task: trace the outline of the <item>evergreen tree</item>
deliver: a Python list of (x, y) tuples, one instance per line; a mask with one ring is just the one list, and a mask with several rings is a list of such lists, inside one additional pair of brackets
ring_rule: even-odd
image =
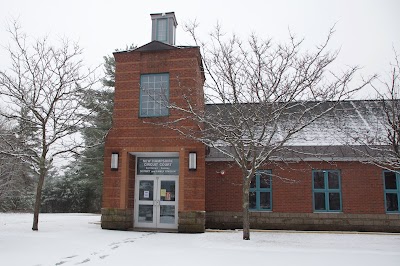
[[(34, 195), (34, 181), (32, 172), (31, 172), (28, 164), (23, 159), (14, 157), (10, 155), (0, 153), (0, 211), (29, 211), (33, 209)], [(11, 127), (2, 119), (0, 119), (0, 149), (5, 150), (8, 145), (17, 146), (21, 146), (21, 137), (15, 132), (20, 132), (22, 131), (17, 129), (21, 126)]]
[(43, 206), (42, 211), (49, 212), (99, 212), (101, 208), (101, 201), (103, 170), (103, 158), (105, 137), (112, 125), (112, 117), (115, 77), (115, 61), (113, 56), (104, 56), (104, 68), (105, 76), (102, 80), (104, 88), (101, 90), (89, 90), (86, 98), (84, 102), (84, 107), (90, 111), (91, 115), (86, 118), (88, 126), (81, 131), (82, 136), (85, 142), (85, 150), (79, 155), (75, 156), (74, 161), (68, 166), (63, 175), (63, 177), (55, 176), (46, 184), (43, 195)]
[[(86, 98), (84, 102), (84, 107), (90, 111), (91, 115), (85, 118), (88, 126), (81, 131), (85, 144), (85, 150), (79, 155), (75, 156), (74, 161), (68, 166), (62, 177), (58, 176), (53, 177), (46, 185), (43, 194), (43, 206), (42, 211), (47, 212), (100, 212), (104, 161), (104, 149), (105, 137), (112, 125), (112, 117), (115, 81), (115, 58), (111, 55), (103, 56), (104, 62), (104, 76), (102, 83), (104, 87), (100, 90), (88, 90)], [(136, 48), (134, 44), (127, 46), (125, 50), (131, 50)]]

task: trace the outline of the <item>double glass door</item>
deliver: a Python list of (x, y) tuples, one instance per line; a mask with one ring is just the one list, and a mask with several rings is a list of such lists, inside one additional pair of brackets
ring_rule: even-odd
[(135, 195), (135, 227), (142, 228), (177, 229), (178, 225), (177, 216), (178, 211), (177, 206), (178, 201), (177, 194), (178, 190), (177, 185), (177, 177), (173, 176), (144, 176), (142, 177), (138, 176), (137, 179)]

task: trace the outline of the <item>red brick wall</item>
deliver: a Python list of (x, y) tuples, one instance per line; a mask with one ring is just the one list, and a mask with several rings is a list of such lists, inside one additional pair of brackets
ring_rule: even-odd
[[(113, 126), (106, 138), (103, 198), (103, 208), (132, 208), (134, 196), (134, 176), (135, 162), (130, 153), (135, 152), (178, 152), (180, 157), (179, 196), (179, 211), (205, 210), (204, 179), (204, 156), (205, 150), (202, 144), (184, 138), (177, 132), (156, 124), (168, 122), (180, 117), (180, 113), (171, 109), (169, 117), (149, 118), (139, 118), (140, 78), (141, 74), (158, 73), (169, 73), (170, 81), (169, 101), (181, 106), (185, 105), (184, 94), (197, 108), (204, 109), (203, 89), (204, 77), (200, 67), (200, 52), (198, 48), (187, 48), (181, 49), (143, 52), (135, 51), (118, 53), (114, 54), (116, 61), (116, 83), (113, 116)], [(188, 171), (188, 155), (189, 151), (196, 151), (198, 167), (196, 171)], [(110, 171), (110, 158), (112, 152), (119, 152), (119, 170), (115, 171)], [(198, 129), (198, 124), (189, 121), (181, 124), (187, 128)]]
[(132, 155), (129, 155), (129, 169), (128, 176), (129, 174), (128, 183), (128, 207), (129, 209), (133, 209), (134, 207), (135, 187), (135, 174), (136, 166), (135, 168), (136, 161), (136, 157)]
[[(104, 208), (119, 208), (120, 202), (120, 194), (121, 186), (120, 171), (110, 171), (111, 157), (111, 152), (106, 152), (104, 158), (104, 174), (103, 183), (102, 206)], [(121, 157), (119, 157), (119, 165), (121, 165)]]
[[(276, 165), (265, 165), (264, 169), (272, 170), (273, 177), (272, 190), (273, 212), (294, 213), (313, 213), (312, 186), (312, 169), (337, 169), (341, 171), (342, 199), (342, 209), (343, 213), (360, 214), (385, 214), (384, 202), (382, 169), (372, 165), (355, 162), (338, 162), (334, 163), (318, 162), (301, 162), (297, 163), (292, 163)], [(238, 167), (232, 163), (222, 162), (206, 162), (206, 211), (241, 211), (241, 195), (242, 191), (241, 180), (241, 173)], [(218, 173), (222, 170), (225, 170), (225, 176)]]
[[(180, 180), (179, 210), (184, 211), (205, 211), (205, 162), (205, 151), (204, 147), (196, 149), (194, 146), (194, 149), (187, 149), (185, 152), (183, 164), (185, 168), (184, 179)], [(190, 151), (197, 151), (197, 170), (193, 171), (194, 170), (188, 171), (188, 159)], [(185, 186), (183, 190), (181, 186)], [(185, 194), (182, 196), (182, 192)]]
[[(213, 211), (242, 211), (242, 178), (240, 169), (232, 162), (206, 162), (206, 212)], [(224, 175), (220, 174), (223, 169)]]

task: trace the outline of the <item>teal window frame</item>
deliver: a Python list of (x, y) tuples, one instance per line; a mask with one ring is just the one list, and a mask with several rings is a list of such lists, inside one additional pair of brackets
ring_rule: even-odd
[[(146, 117), (156, 117), (169, 116), (169, 107), (168, 109), (169, 101), (169, 73), (156, 73), (154, 74), (142, 74), (140, 78), (139, 113), (139, 117), (143, 118)], [(159, 90), (159, 93), (156, 92)]]
[[(270, 170), (257, 170), (255, 176), (254, 176), (256, 183), (255, 187), (253, 188), (250, 187), (249, 192), (249, 197), (250, 197), (250, 193), (256, 193), (256, 203), (255, 208), (249, 208), (250, 211), (272, 211), (273, 202), (272, 201), (272, 171)], [(261, 201), (261, 193), (269, 193), (269, 197), (270, 207), (268, 208), (262, 208), (260, 203)], [(269, 188), (262, 188), (261, 185), (260, 178), (262, 174), (269, 176)], [(250, 198), (249, 199), (249, 204), (250, 202)]]
[[(341, 182), (342, 182), (341, 177), (341, 172), (338, 170), (313, 170), (312, 173), (312, 178), (313, 200), (313, 211), (316, 212), (342, 212), (342, 203), (343, 205), (341, 188), (342, 187)], [(332, 209), (330, 205), (331, 200), (330, 199), (330, 193), (334, 194), (338, 193), (340, 202), (339, 205), (339, 209)], [(338, 176), (338, 188), (329, 188), (329, 173), (336, 173)], [(324, 175), (324, 187), (322, 188), (315, 188), (316, 183), (315, 180), (316, 173), (321, 173), (321, 171)], [(325, 209), (316, 209), (316, 194), (321, 194), (323, 193), (324, 195), (324, 201)]]
[[(157, 19), (156, 36), (156, 40), (162, 42), (167, 42), (168, 40), (168, 29), (169, 23), (168, 18), (161, 18)], [(160, 29), (161, 21), (164, 22), (165, 20), (165, 30), (163, 32), (165, 35), (165, 39), (160, 39)]]
[[(383, 171), (383, 181), (384, 195), (384, 199), (385, 209), (386, 213), (400, 213), (400, 174), (396, 172), (392, 171)], [(385, 175), (387, 173), (394, 173), (395, 175), (396, 181), (395, 179), (396, 189), (386, 188), (387, 187)], [(388, 210), (388, 195), (386, 194), (393, 194), (397, 195), (397, 210)]]

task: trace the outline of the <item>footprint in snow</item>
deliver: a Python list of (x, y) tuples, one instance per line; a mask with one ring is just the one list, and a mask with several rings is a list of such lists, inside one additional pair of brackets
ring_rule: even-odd
[(120, 246), (116, 245), (110, 248), (113, 249), (113, 250), (119, 247)]
[(91, 260), (88, 258), (86, 259), (81, 262), (74, 264), (77, 265), (89, 262)]
[(67, 262), (68, 261), (61, 261), (55, 264), (56, 266), (61, 265)]
[(103, 259), (109, 256), (110, 255), (103, 255), (98, 257), (101, 259)]

